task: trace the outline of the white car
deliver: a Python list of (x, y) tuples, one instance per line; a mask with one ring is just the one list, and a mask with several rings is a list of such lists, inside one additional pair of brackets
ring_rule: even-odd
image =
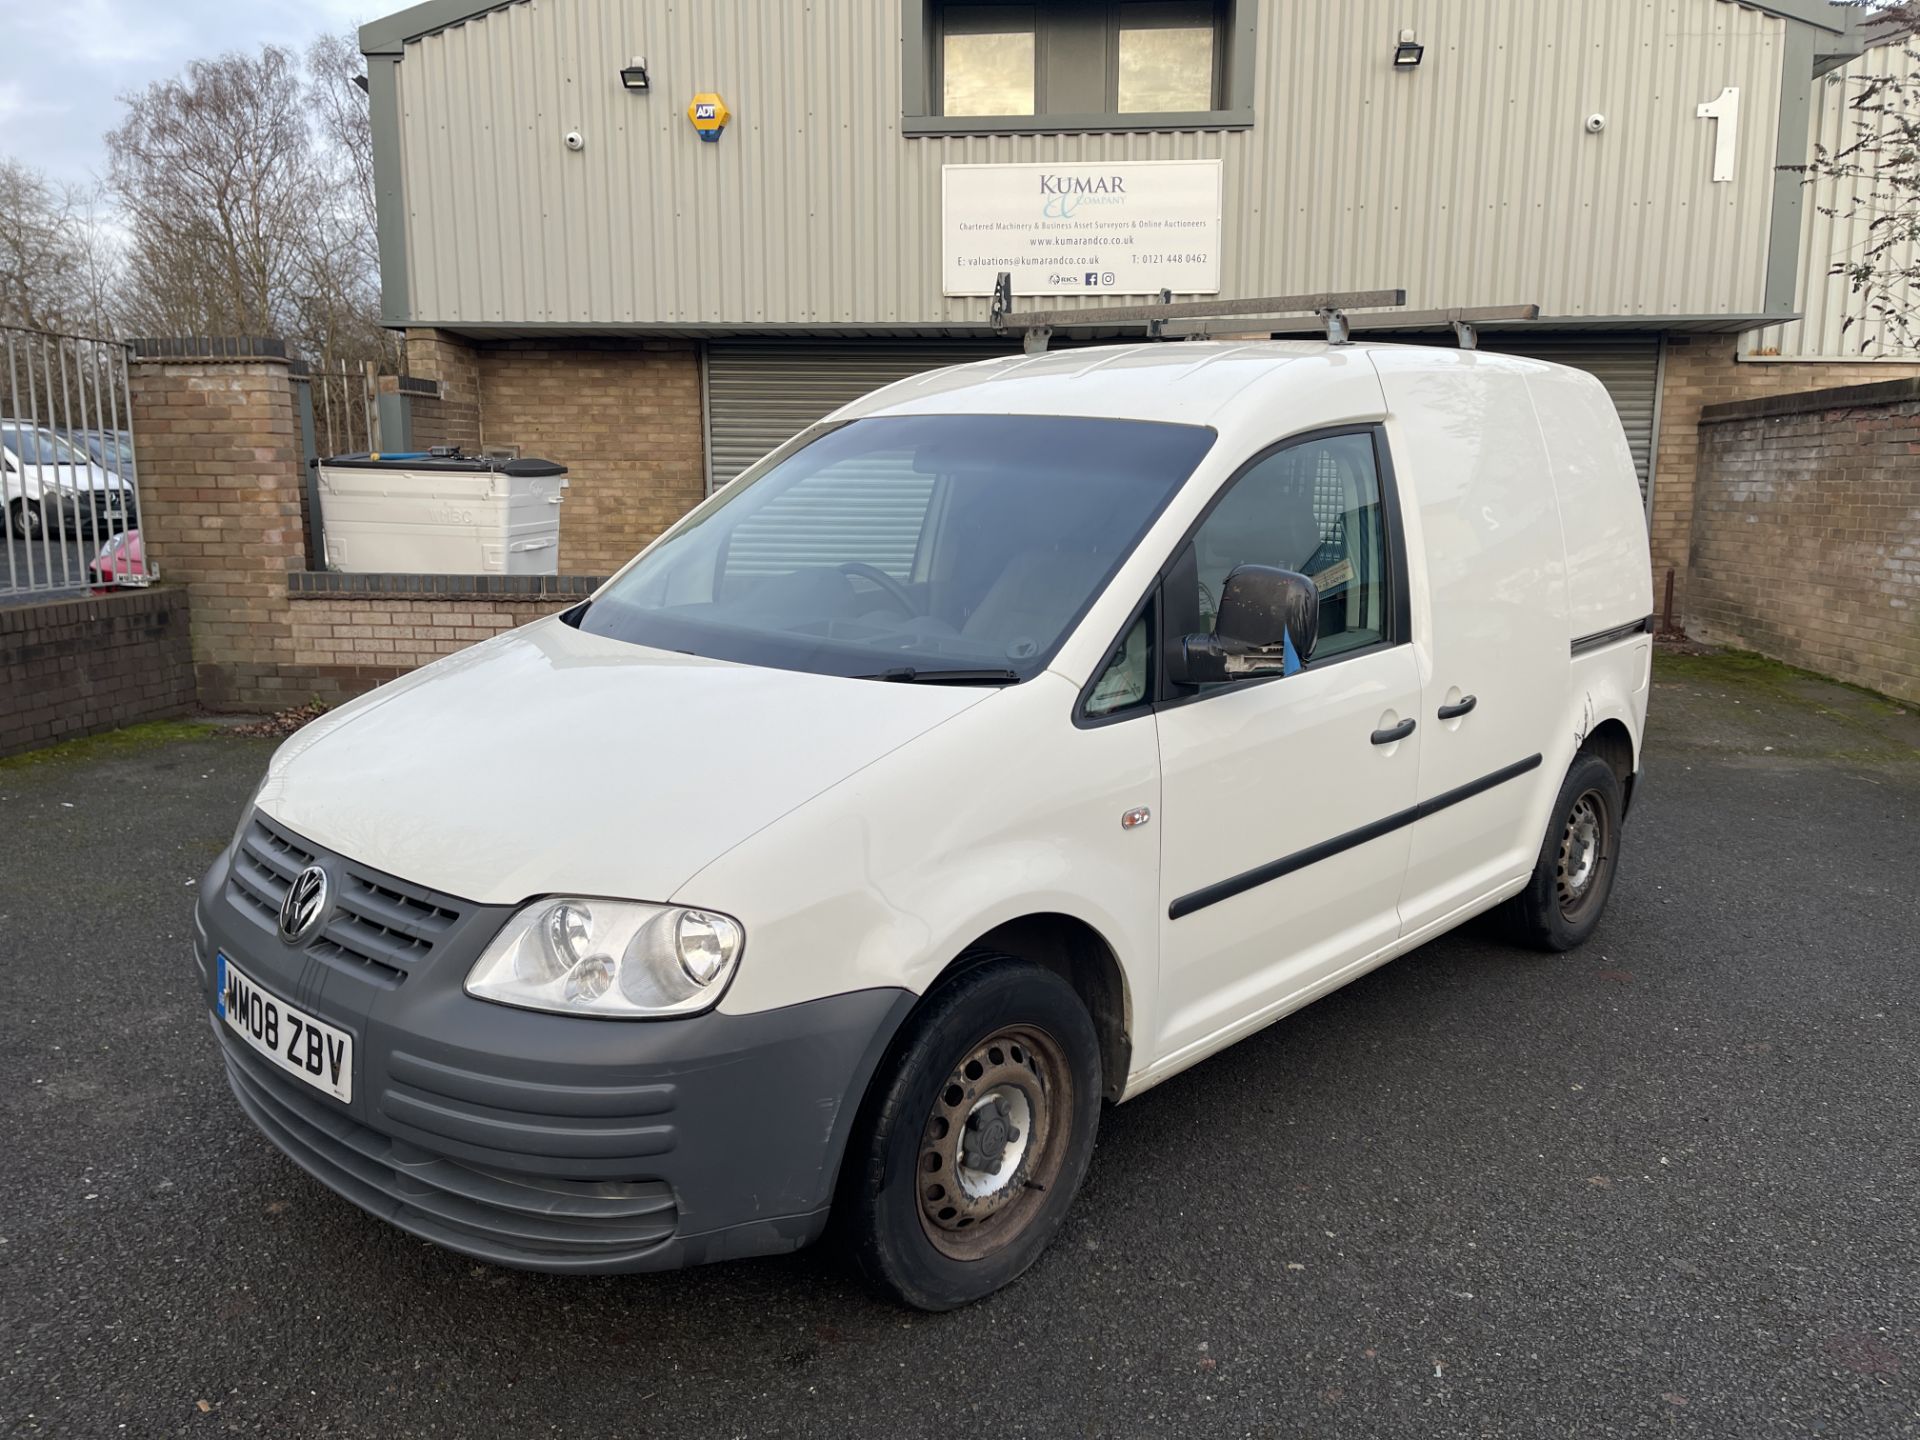
[(49, 427), (0, 418), (0, 509), (4, 509), (5, 529), (15, 538), (81, 547), (90, 561), (102, 543), (138, 524), (133, 486)]
[(838, 411), (706, 501), (582, 605), (446, 658), (332, 713), (287, 741), (200, 892), (196, 958), (233, 1090), (260, 1129), (321, 1181), (394, 1224), (488, 1262), (575, 1273), (641, 1270), (791, 1249), (818, 1237), (836, 1207), (863, 1270), (905, 1303), (940, 1310), (986, 1294), (1025, 1271), (1055, 1232), (1086, 1170), (1101, 1112), (1477, 914), (1502, 906), (1515, 936), (1554, 951), (1592, 935), (1612, 886), (1648, 701), (1651, 596), (1646, 524), (1625, 437), (1596, 380), (1537, 360), (1418, 347), (1264, 343), (1137, 345), (995, 360), (907, 379)]

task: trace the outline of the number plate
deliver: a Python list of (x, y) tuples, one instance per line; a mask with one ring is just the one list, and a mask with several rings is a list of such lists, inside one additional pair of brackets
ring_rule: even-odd
[(253, 982), (223, 954), (217, 954), (218, 1012), (226, 1025), (277, 1067), (342, 1102), (351, 1101), (353, 1073), (352, 1035), (306, 1014)]

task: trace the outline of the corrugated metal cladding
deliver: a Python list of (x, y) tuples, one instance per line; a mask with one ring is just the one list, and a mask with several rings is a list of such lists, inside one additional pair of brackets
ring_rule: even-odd
[[(896, 0), (524, 0), (407, 45), (397, 68), (411, 316), (415, 324), (788, 325), (981, 326), (988, 301), (942, 298), (938, 249), (942, 164), (1222, 157), (1226, 216), (1221, 294), (1247, 296), (1331, 288), (1404, 286), (1411, 306), (1536, 302), (1552, 317), (1757, 313), (1762, 307), (1785, 21), (1720, 0), (1258, 0), (1254, 125), (1248, 131), (911, 138), (901, 136), (901, 18)], [(1715, 123), (1693, 112), (1727, 85), (1742, 92), (1735, 181), (1710, 181)], [(692, 94), (719, 91), (734, 117), (718, 144), (700, 143), (683, 113)], [(1387, 61), (1400, 28), (1412, 27), (1427, 50), (1419, 69), (1397, 73)], [(648, 57), (652, 92), (625, 92), (616, 71), (634, 53)], [(1592, 113), (1609, 117), (1601, 135), (1583, 129)], [(562, 145), (573, 128), (586, 138), (578, 154)]]
[(1016, 352), (1019, 347), (997, 344), (874, 342), (861, 343), (711, 342), (706, 350), (710, 487), (724, 485), (759, 458), (818, 419), (876, 389), (922, 371)]
[[(1830, 275), (1831, 266), (1859, 257), (1871, 242), (1868, 229), (1873, 211), (1854, 216), (1823, 213), (1850, 210), (1857, 193), (1867, 199), (1871, 187), (1821, 178), (1807, 188), (1803, 205), (1797, 306), (1804, 319), (1746, 333), (1741, 346), (1743, 357), (1794, 360), (1915, 360), (1920, 348), (1901, 345), (1891, 328), (1867, 314), (1845, 278)], [(1889, 44), (1873, 48), (1847, 66), (1816, 82), (1808, 157), (1821, 145), (1831, 154), (1853, 143), (1861, 136), (1850, 104), (1873, 78), (1892, 77), (1911, 83), (1919, 68), (1904, 44)], [(1890, 251), (1883, 260), (1896, 268), (1912, 265), (1916, 248), (1909, 242)], [(1854, 325), (1844, 326), (1849, 313), (1862, 316)]]

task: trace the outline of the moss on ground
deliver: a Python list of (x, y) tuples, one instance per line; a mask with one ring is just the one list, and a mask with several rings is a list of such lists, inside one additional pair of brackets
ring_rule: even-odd
[(139, 753), (176, 742), (201, 739), (220, 733), (221, 727), (205, 721), (187, 720), (164, 720), (145, 723), (62, 742), (0, 760), (0, 771), (85, 762)]
[(1871, 713), (1891, 718), (1907, 713), (1912, 708), (1870, 689), (1794, 667), (1752, 652), (1732, 650), (1711, 652), (1656, 650), (1654, 665), (1656, 680), (1742, 686), (1770, 691), (1781, 699), (1813, 701), (1805, 692), (1807, 685), (1847, 691)]
[(1656, 649), (1653, 675), (1655, 691), (1649, 710), (1650, 745), (1677, 750), (1704, 750), (1875, 765), (1920, 763), (1920, 708), (1748, 652)]

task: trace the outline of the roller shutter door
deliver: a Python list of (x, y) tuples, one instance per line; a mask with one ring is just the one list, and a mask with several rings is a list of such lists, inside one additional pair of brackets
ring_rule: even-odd
[(706, 349), (706, 384), (710, 486), (719, 487), (800, 430), (843, 405), (885, 385), (924, 371), (1019, 351), (1005, 344), (970, 344), (963, 342), (715, 342)]
[(1586, 371), (1599, 379), (1611, 398), (1624, 428), (1644, 499), (1647, 495), (1654, 447), (1654, 425), (1659, 373), (1659, 336), (1629, 333), (1617, 337), (1594, 333), (1573, 337), (1491, 334), (1481, 334), (1480, 347), (1486, 350), (1534, 357)]

